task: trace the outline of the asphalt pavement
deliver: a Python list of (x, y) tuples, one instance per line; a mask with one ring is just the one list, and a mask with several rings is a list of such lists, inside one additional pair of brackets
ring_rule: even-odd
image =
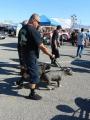
[[(26, 99), (25, 96), (28, 96), (30, 91), (28, 87), (24, 87), (21, 89), (17, 88), (17, 86), (15, 86), (15, 81), (19, 79), (20, 79), (19, 71), (19, 65), (17, 49), (17, 38), (10, 38), (8, 37), (0, 41), (0, 120), (90, 120), (90, 47), (86, 47), (84, 50), (82, 58), (75, 58), (77, 47), (74, 47), (69, 44), (65, 44), (60, 47), (60, 57), (58, 60), (59, 64), (63, 67), (69, 67), (71, 68), (73, 73), (71, 76), (63, 74), (62, 75), (62, 79), (60, 87), (57, 87), (53, 90), (49, 90), (43, 89), (37, 90), (37, 93), (41, 95), (42, 99), (38, 101), (30, 100), (31, 99)], [(40, 57), (38, 61), (41, 62), (50, 64), (50, 60), (48, 56), (47, 56), (41, 52), (40, 53)], [(58, 69), (55, 67), (53, 67), (53, 69)], [(50, 46), (48, 46), (49, 48), (50, 50)]]

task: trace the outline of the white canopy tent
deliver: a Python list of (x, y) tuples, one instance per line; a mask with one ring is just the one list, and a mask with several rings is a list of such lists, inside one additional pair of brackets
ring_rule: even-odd
[(59, 22), (62, 27), (65, 28), (70, 28), (71, 26), (71, 20), (69, 19), (55, 18), (51, 18), (57, 22)]

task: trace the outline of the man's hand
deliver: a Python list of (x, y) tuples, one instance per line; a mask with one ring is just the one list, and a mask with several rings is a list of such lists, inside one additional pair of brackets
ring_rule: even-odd
[(53, 53), (50, 57), (51, 60), (54, 60), (55, 59), (55, 55)]

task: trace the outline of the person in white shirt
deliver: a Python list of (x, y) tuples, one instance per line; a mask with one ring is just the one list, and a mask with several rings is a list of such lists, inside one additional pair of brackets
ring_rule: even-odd
[(78, 57), (78, 55), (81, 59), (82, 55), (82, 54), (86, 40), (86, 34), (84, 32), (84, 28), (81, 28), (81, 32), (78, 33), (77, 44), (77, 52), (76, 57)]

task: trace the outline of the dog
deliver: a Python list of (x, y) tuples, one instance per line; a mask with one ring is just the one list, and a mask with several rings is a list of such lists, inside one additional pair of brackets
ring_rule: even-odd
[[(20, 68), (20, 72), (21, 78), (20, 79), (16, 81), (15, 85), (19, 85), (17, 86), (22, 87), (24, 82), (29, 82), (30, 78), (30, 75), (28, 74), (28, 70), (26, 66), (21, 66)], [(38, 65), (39, 67), (39, 76), (46, 70), (48, 70), (52, 67), (50, 65), (45, 63), (42, 63)]]
[[(48, 89), (55, 89), (55, 87), (53, 88), (48, 87), (52, 85), (52, 82), (56, 82), (57, 83), (57, 87), (61, 86), (60, 85), (60, 83), (62, 79), (62, 74), (66, 75), (70, 75), (71, 77), (72, 73), (72, 69), (68, 67), (61, 67), (61, 69), (55, 70), (50, 70), (52, 69), (46, 70), (44, 66), (40, 67), (43, 69), (41, 69), (42, 73), (40, 76), (40, 81), (46, 83), (47, 83), (46, 86)], [(60, 67), (59, 66), (59, 68), (60, 68)]]
[(55, 86), (51, 88), (50, 86), (52, 86), (53, 82), (55, 83), (56, 82), (58, 88), (60, 86), (60, 82), (62, 78), (61, 77), (61, 71), (59, 70), (47, 70), (43, 72), (40, 77), (40, 81), (46, 83), (47, 83), (46, 86), (46, 88), (51, 89), (55, 89)]
[[(39, 70), (40, 82), (36, 87), (38, 90), (40, 87), (40, 83), (44, 84), (45, 86), (44, 87), (49, 89), (50, 91), (50, 89), (55, 89), (55, 85), (53, 88), (49, 87), (52, 86), (53, 82), (57, 84), (57, 87), (60, 87), (60, 83), (62, 79), (62, 73), (66, 74), (67, 75), (72, 75), (72, 70), (66, 67), (62, 69), (56, 70), (51, 70), (51, 65), (50, 64), (42, 63), (40, 64), (39, 65)], [(16, 84), (20, 86), (21, 85), (22, 86), (24, 81), (25, 81), (29, 82), (27, 81), (31, 78), (30, 77), (27, 72), (27, 69), (25, 68), (26, 69), (22, 68), (21, 71), (21, 76), (22, 76), (20, 80), (16, 81)]]

